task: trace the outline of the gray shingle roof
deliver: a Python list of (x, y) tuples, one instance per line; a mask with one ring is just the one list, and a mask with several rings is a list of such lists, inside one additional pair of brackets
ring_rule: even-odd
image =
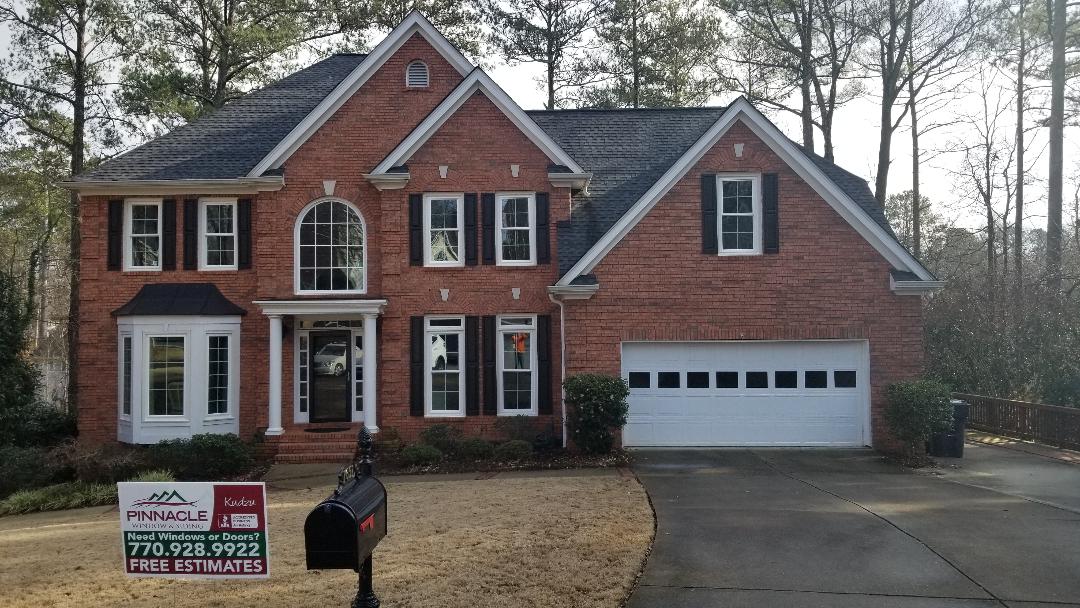
[[(579, 195), (576, 200), (572, 219), (558, 224), (559, 273), (564, 275), (701, 136), (725, 112), (723, 107), (700, 108), (530, 111), (529, 116), (587, 171), (594, 173), (587, 196)], [(811, 152), (802, 151), (892, 236), (892, 230), (865, 180), (846, 171)]]
[(144, 285), (130, 301), (112, 313), (116, 316), (184, 316), (191, 315), (214, 316), (244, 316), (248, 312), (227, 299), (215, 285), (207, 283), (159, 283)]
[(245, 176), (366, 57), (358, 54), (338, 54), (330, 57), (264, 88), (250, 93), (215, 112), (106, 162), (97, 168), (75, 177), (73, 181), (177, 180), (184, 179), (227, 179)]

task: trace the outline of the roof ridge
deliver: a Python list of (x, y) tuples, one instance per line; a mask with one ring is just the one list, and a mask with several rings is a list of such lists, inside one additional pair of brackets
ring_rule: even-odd
[(672, 107), (627, 108), (567, 108), (526, 110), (526, 112), (533, 113), (559, 113), (582, 112), (659, 112), (682, 111), (721, 110), (726, 110), (727, 106), (674, 106)]

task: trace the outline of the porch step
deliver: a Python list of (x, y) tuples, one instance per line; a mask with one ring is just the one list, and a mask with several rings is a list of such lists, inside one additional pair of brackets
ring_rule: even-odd
[(356, 445), (354, 441), (327, 441), (319, 442), (297, 441), (284, 441), (277, 444), (277, 450), (278, 454), (287, 453), (313, 453), (318, 452), (341, 453), (354, 453)]
[(312, 463), (335, 463), (346, 464), (352, 460), (354, 456), (353, 451), (343, 452), (331, 452), (288, 453), (278, 452), (274, 459), (274, 463), (283, 464)]

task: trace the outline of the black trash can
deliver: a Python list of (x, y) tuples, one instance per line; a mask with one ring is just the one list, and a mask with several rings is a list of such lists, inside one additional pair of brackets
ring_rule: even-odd
[(968, 416), (968, 405), (965, 401), (953, 399), (951, 403), (953, 407), (953, 425), (949, 430), (933, 435), (928, 442), (927, 450), (930, 456), (961, 458), (963, 457), (966, 423)]

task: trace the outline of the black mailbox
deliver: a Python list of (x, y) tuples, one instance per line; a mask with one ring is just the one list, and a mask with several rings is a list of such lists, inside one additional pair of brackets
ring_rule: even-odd
[(304, 527), (307, 569), (351, 569), (359, 572), (364, 562), (372, 553), (379, 542), (387, 534), (387, 515), (386, 492), (382, 483), (374, 477), (358, 476), (345, 483), (329, 498), (320, 503), (307, 517)]
[(374, 477), (373, 458), (373, 440), (366, 428), (362, 428), (358, 436), (356, 459), (354, 463), (342, 469), (338, 476), (338, 485), (334, 493), (309, 513), (304, 526), (307, 569), (350, 569), (358, 572), (358, 589), (351, 608), (379, 608), (380, 603), (373, 589), (372, 553), (380, 541), (387, 533), (387, 495), (383, 484)]

